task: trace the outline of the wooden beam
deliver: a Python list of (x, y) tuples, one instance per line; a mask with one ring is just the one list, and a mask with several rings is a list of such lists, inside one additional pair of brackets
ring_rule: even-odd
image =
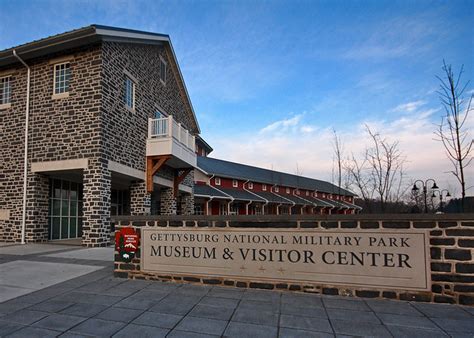
[(178, 195), (179, 187), (179, 185), (189, 173), (192, 169), (193, 168), (187, 168), (189, 169), (184, 169), (182, 174), (180, 176), (178, 170), (176, 170), (174, 177), (174, 189), (173, 191), (175, 199)]
[(163, 156), (148, 156), (146, 159), (146, 186), (148, 194), (153, 192), (153, 177), (166, 162), (166, 161), (170, 159), (171, 157), (170, 155), (167, 155)]

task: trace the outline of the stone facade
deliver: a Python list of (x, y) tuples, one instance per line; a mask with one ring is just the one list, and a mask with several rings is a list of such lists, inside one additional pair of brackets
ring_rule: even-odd
[(151, 211), (151, 196), (146, 190), (146, 185), (144, 181), (133, 182), (130, 186), (130, 211), (131, 215), (149, 215)]
[[(108, 160), (113, 161), (139, 171), (145, 172), (145, 151), (148, 121), (159, 110), (171, 115), (193, 132), (197, 132), (197, 126), (176, 76), (176, 66), (171, 58), (169, 49), (163, 45), (154, 45), (103, 42), (28, 61), (31, 71), (30, 119), (29, 123), (28, 182), (26, 236), (27, 241), (42, 241), (48, 239), (48, 180), (55, 173), (33, 173), (30, 169), (32, 163), (78, 159), (88, 159), (88, 167), (65, 173), (84, 185), (83, 244), (90, 246), (101, 246), (108, 242), (110, 225), (110, 194), (113, 176), (108, 168)], [(12, 67), (0, 69), (0, 73), (11, 75), (11, 107), (0, 111), (0, 158), (8, 160), (0, 160), (0, 209), (9, 211), (9, 220), (0, 220), (0, 241), (19, 241), (21, 237), (21, 226), (23, 186), (23, 163), (27, 70), (18, 63)], [(71, 76), (68, 95), (53, 98), (54, 63), (70, 62)], [(148, 214), (150, 209), (150, 196), (144, 197), (140, 182), (129, 187), (132, 193), (132, 213), (137, 214)], [(124, 104), (125, 74), (130, 74), (136, 81), (136, 106), (134, 111), (127, 109)], [(166, 85), (159, 81), (159, 61), (160, 57), (168, 62)], [(172, 180), (174, 170), (166, 166), (156, 175)]]
[(163, 215), (176, 215), (177, 213), (177, 199), (174, 195), (173, 189), (171, 188), (165, 188), (160, 190), (161, 196), (161, 208), (160, 213)]
[(396, 289), (378, 289), (363, 287), (345, 287), (340, 285), (294, 284), (283, 280), (272, 283), (260, 280), (230, 279), (216, 277), (189, 275), (168, 275), (147, 273), (140, 270), (140, 254), (130, 263), (115, 262), (115, 275), (119, 277), (177, 282), (192, 282), (244, 288), (256, 288), (317, 293), (354, 297), (382, 298), (415, 301), (474, 305), (474, 214), (459, 214), (455, 215), (352, 215), (306, 216), (188, 216), (174, 217), (154, 216), (146, 218), (116, 218), (117, 230), (130, 226), (139, 232), (141, 226), (180, 227), (195, 227), (282, 228), (302, 228), (334, 231), (338, 229), (347, 230), (370, 229), (376, 231), (404, 231), (408, 229), (429, 231), (430, 268), (431, 272), (431, 291), (411, 291)]

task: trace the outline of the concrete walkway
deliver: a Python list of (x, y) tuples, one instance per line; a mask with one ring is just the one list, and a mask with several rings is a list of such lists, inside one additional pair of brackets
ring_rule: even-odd
[[(474, 307), (417, 303), (382, 300), (369, 300), (272, 291), (263, 291), (184, 284), (125, 280), (112, 277), (111, 248), (97, 250), (60, 247), (55, 251), (37, 252), (37, 248), (20, 256), (18, 248), (14, 250), (15, 254), (5, 254), (4, 246), (0, 255), (0, 279), (12, 273), (12, 268), (36, 269), (38, 274), (52, 263), (77, 266), (81, 275), (76, 277), (68, 270), (60, 277), (51, 278), (54, 285), (45, 284), (27, 294), (0, 303), (0, 336), (17, 337), (77, 337), (81, 336), (148, 337), (333, 337), (361, 336), (382, 337), (474, 337)], [(28, 279), (36, 279), (32, 274)], [(95, 268), (92, 272), (87, 268)], [(23, 280), (24, 284), (32, 286)], [(35, 264), (42, 267), (37, 269)]]

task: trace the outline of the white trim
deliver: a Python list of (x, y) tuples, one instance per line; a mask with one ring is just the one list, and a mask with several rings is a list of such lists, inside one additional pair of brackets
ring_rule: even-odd
[(234, 180), (236, 179), (232, 180), (232, 186), (235, 187), (233, 188), (238, 187), (238, 180)]
[(88, 169), (88, 158), (84, 158), (80, 159), (65, 160), (55, 161), (37, 162), (31, 163), (31, 172), (35, 173), (38, 172), (63, 171), (61, 170)]
[(214, 182), (216, 186), (220, 186), (221, 184), (221, 179), (219, 177), (215, 177), (214, 180)]
[(11, 108), (11, 103), (7, 103), (5, 104), (0, 104), (0, 110), (2, 110), (6, 109)]
[(66, 55), (68, 56), (64, 56), (55, 58), (49, 60), (48, 64), (50, 65), (54, 65), (62, 63), (69, 63), (74, 60), (75, 56), (73, 55)]
[(6, 221), (10, 219), (10, 210), (6, 209), (0, 209), (0, 220), (2, 220)]
[(51, 97), (51, 99), (55, 100), (69, 97), (69, 92), (62, 92), (64, 93), (53, 94)]
[(248, 188), (249, 190), (253, 190), (253, 183), (252, 182), (248, 182)]

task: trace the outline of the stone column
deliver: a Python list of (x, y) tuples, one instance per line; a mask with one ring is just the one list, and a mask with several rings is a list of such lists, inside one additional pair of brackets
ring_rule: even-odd
[(30, 173), (28, 177), (27, 198), (27, 210), (25, 228), (25, 242), (36, 242), (47, 241), (49, 233), (48, 224), (49, 189), (49, 180), (47, 176), (40, 174)]
[(185, 215), (190, 215), (194, 214), (194, 194), (183, 194), (182, 197), (182, 214)]
[(151, 194), (147, 192), (146, 187), (146, 181), (139, 181), (133, 182), (130, 186), (130, 211), (131, 215), (150, 215), (151, 211)]
[(174, 196), (173, 192), (173, 188), (161, 188), (160, 194), (161, 196), (161, 202), (160, 211), (161, 215), (176, 215), (177, 213), (177, 200)]
[(89, 159), (89, 168), (84, 170), (83, 185), (83, 228), (82, 245), (90, 247), (96, 247), (105, 246), (110, 243), (110, 228), (111, 186), (111, 174), (105, 159)]

